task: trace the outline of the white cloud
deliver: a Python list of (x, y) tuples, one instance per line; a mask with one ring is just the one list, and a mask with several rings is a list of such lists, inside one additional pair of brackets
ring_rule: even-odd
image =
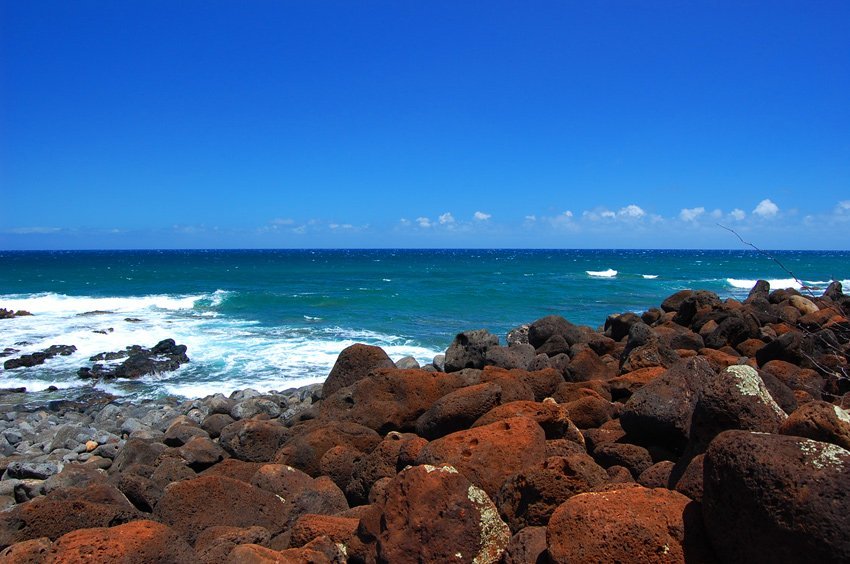
[(646, 215), (646, 213), (643, 209), (633, 203), (627, 206), (622, 208), (617, 212), (617, 216), (622, 218), (639, 219)]
[(450, 224), (454, 223), (455, 222), (455, 218), (453, 216), (450, 212), (447, 212), (439, 216), (438, 220), (441, 225)]
[(491, 214), (485, 213), (480, 211), (476, 211), (473, 216), (475, 220), (480, 221), (485, 221), (491, 218)]
[(616, 214), (613, 212), (609, 210), (604, 210), (598, 215), (603, 218), (612, 219), (616, 218)]
[(567, 211), (563, 212), (562, 216), (568, 218), (572, 218), (574, 214), (573, 213), (571, 210), (565, 210)]
[(680, 219), (687, 222), (692, 222), (696, 221), (698, 217), (705, 213), (705, 207), (696, 207), (694, 208), (685, 208), (680, 211), (679, 216)]
[[(37, 226), (35, 227), (21, 227), (8, 229), (6, 232), (16, 234), (48, 234), (58, 232), (62, 229), (55, 227), (43, 227)], [(174, 227), (177, 229), (178, 225)]]
[(429, 218), (425, 217), (419, 217), (415, 220), (419, 226), (423, 228), (428, 228), (432, 227), (433, 223), (432, 222)]
[(338, 229), (346, 230), (353, 229), (353, 225), (351, 224), (341, 224), (331, 223), (330, 225), (329, 223), (329, 228), (333, 230), (340, 230)]
[(535, 222), (537, 219), (536, 215), (526, 215), (525, 218), (525, 220), (531, 222)]
[(746, 214), (743, 210), (736, 208), (731, 211), (729, 215), (731, 219), (738, 221), (739, 221), (743, 220), (746, 216)]
[(399, 222), (402, 226), (408, 226), (411, 224), (410, 220), (409, 220), (405, 218), (401, 218)]
[(718, 220), (722, 218), (723, 214), (722, 210), (720, 209), (716, 209), (712, 211), (710, 215), (712, 219)]
[(760, 202), (752, 212), (755, 215), (757, 215), (763, 218), (771, 218), (777, 215), (779, 211), (779, 207), (769, 199), (765, 199)]
[(837, 203), (836, 209), (836, 213), (842, 214), (850, 212), (850, 200), (844, 200)]

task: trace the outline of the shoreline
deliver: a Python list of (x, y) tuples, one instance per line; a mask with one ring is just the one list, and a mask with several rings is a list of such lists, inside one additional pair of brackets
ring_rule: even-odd
[[(104, 539), (129, 546), (141, 527), (158, 535), (157, 555), (179, 561), (298, 557), (318, 553), (328, 561), (389, 561), (411, 552), (438, 560), (456, 553), (491, 562), (534, 561), (543, 554), (556, 561), (606, 554), (653, 554), (663, 544), (675, 560), (699, 553), (704, 561), (725, 560), (744, 553), (817, 555), (830, 562), (850, 557), (850, 527), (845, 527), (847, 512), (827, 509), (850, 476), (850, 321), (850, 299), (835, 282), (821, 296), (811, 297), (758, 282), (745, 300), (721, 300), (711, 292), (682, 290), (641, 314), (611, 314), (599, 331), (552, 315), (514, 329), (503, 340), (483, 329), (460, 332), (443, 355), (423, 367), (410, 358), (394, 362), (378, 347), (356, 344), (343, 350), (324, 383), (270, 393), (247, 389), (195, 399), (165, 398), (135, 403), (101, 393), (5, 412), (0, 421), (0, 548), (7, 557), (33, 554), (70, 555)], [(428, 518), (423, 530), (404, 528), (420, 517), (404, 499), (420, 493), (437, 507), (462, 505), (476, 519)], [(791, 539), (771, 505), (778, 495), (797, 510), (799, 532)], [(654, 539), (630, 538), (626, 531), (636, 523), (661, 533)], [(809, 483), (821, 501), (799, 502), (798, 483)], [(620, 548), (599, 545), (599, 527), (608, 527)], [(67, 513), (68, 499), (88, 500), (85, 515)], [(781, 468), (794, 468), (795, 480), (774, 489)], [(395, 523), (412, 540), (402, 541), (383, 521)], [(241, 498), (276, 510), (248, 511)], [(35, 518), (41, 512), (66, 516), (48, 523)], [(227, 509), (206, 516), (213, 499)], [(740, 484), (735, 480), (749, 471), (756, 481)], [(685, 506), (701, 518), (682, 521)], [(476, 492), (463, 502), (454, 490)], [(829, 527), (810, 525), (815, 518), (828, 521)], [(744, 521), (727, 521), (731, 515), (750, 515)], [(417, 544), (420, 532), (435, 542)], [(598, 522), (591, 509), (609, 516)], [(492, 523), (480, 531), (486, 513)]]

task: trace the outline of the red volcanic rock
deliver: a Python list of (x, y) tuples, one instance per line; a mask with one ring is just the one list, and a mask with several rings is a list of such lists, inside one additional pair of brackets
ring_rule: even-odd
[(426, 562), (497, 562), (511, 539), (509, 528), (500, 518), (494, 505), (485, 492), (475, 486), (453, 467), (423, 465), (409, 468), (399, 473), (387, 486), (385, 501), (372, 507), (370, 514), (361, 519), (358, 537), (374, 544), (378, 561), (403, 564)]
[(660, 376), (665, 373), (666, 369), (662, 367), (649, 367), (640, 369), (612, 378), (607, 382), (610, 392), (612, 400), (622, 400), (630, 398), (638, 390), (656, 379)]
[(100, 563), (143, 564), (154, 562), (192, 563), (197, 561), (195, 553), (186, 541), (168, 526), (150, 520), (140, 520), (109, 528), (105, 527), (75, 530), (64, 535), (54, 543), (49, 561), (58, 563), (63, 562), (81, 562), (96, 561)]
[[(254, 475), (263, 465), (263, 463), (242, 461), (234, 458), (229, 458), (207, 469), (200, 473), (201, 476), (220, 476), (234, 479), (249, 483)], [(191, 476), (192, 478), (197, 476)]]
[(364, 452), (369, 452), (381, 441), (380, 436), (370, 428), (350, 421), (330, 421), (318, 420), (309, 422), (299, 429), (293, 429), (293, 435), (278, 451), (273, 459), (274, 463), (283, 463), (299, 469), (313, 476), (318, 476), (320, 472), (320, 461), (327, 450), (335, 446), (347, 445)]
[(38, 564), (47, 561), (51, 549), (53, 544), (49, 538), (45, 537), (24, 541), (11, 545), (0, 552), (0, 560), (6, 564)]
[(120, 491), (113, 486), (101, 485), (93, 485), (86, 488), (67, 488), (59, 489), (46, 496), (36, 498), (26, 503), (18, 504), (7, 510), (0, 513), (0, 550), (14, 543), (44, 537), (54, 540), (67, 533), (77, 529), (108, 526), (124, 523), (142, 518), (142, 516)]
[(781, 434), (797, 436), (834, 444), (846, 449), (850, 450), (850, 413), (839, 407), (823, 401), (811, 401), (801, 406), (788, 417), (779, 429)]
[(635, 392), (626, 403), (620, 415), (620, 421), (625, 431), (643, 443), (664, 445), (674, 449), (682, 449), (690, 437), (691, 418), (694, 408), (704, 386), (717, 377), (705, 358), (696, 357), (681, 360), (668, 370)]
[(570, 498), (555, 511), (547, 527), (549, 557), (556, 563), (579, 562), (626, 562), (659, 563), (686, 562), (697, 562), (710, 560), (710, 553), (704, 539), (700, 512), (697, 504), (681, 494), (665, 489), (650, 489), (637, 486), (618, 490), (582, 494)]
[(282, 498), (289, 503), (294, 496), (313, 485), (314, 479), (307, 474), (290, 466), (282, 464), (266, 464), (257, 469), (250, 480), (250, 484), (272, 493)]
[(359, 519), (334, 516), (311, 514), (304, 514), (292, 525), (290, 546), (295, 548), (303, 546), (320, 536), (327, 536), (334, 542), (344, 544), (355, 535), (359, 524)]
[(341, 388), (349, 386), (366, 377), (372, 370), (387, 368), (395, 368), (395, 364), (381, 348), (374, 346), (362, 344), (355, 344), (344, 349), (339, 355), (322, 388), (324, 398), (328, 397)]
[(634, 479), (639, 476), (653, 464), (652, 459), (647, 449), (633, 444), (611, 442), (598, 445), (593, 452), (593, 457), (596, 462), (604, 468), (615, 466), (622, 466), (628, 469)]
[(611, 420), (617, 412), (618, 406), (602, 398), (597, 397), (588, 396), (565, 404), (569, 418), (579, 429), (597, 428), (607, 421)]
[(700, 454), (687, 461), (680, 461), (677, 465), (673, 472), (678, 471), (679, 465), (687, 462), (686, 466), (678, 479), (671, 475), (671, 480), (675, 480), (675, 490), (698, 502), (702, 501), (703, 494), (704, 472), (704, 454)]
[(610, 401), (612, 399), (608, 381), (593, 380), (582, 382), (565, 382), (559, 385), (552, 397), (559, 403), (568, 403), (589, 396), (596, 397), (600, 397)]
[(305, 488), (290, 499), (287, 527), (291, 526), (301, 515), (310, 514), (333, 515), (346, 511), (350, 508), (342, 490), (329, 478), (324, 476), (315, 479), (312, 484)]
[(744, 356), (751, 358), (755, 358), (757, 351), (765, 345), (765, 342), (759, 339), (751, 338), (736, 345), (736, 349)]
[(609, 480), (608, 473), (586, 454), (572, 454), (566, 456), (548, 458), (541, 466), (529, 469), (514, 475), (505, 482), (495, 498), (495, 502), (501, 514), (512, 530), (516, 532), (527, 526), (546, 525), (555, 509), (570, 497), (587, 491)]
[(732, 354), (719, 350), (708, 348), (704, 348), (699, 351), (699, 355), (706, 358), (715, 370), (719, 370), (738, 364), (741, 359), (737, 354)]
[(719, 558), (727, 562), (850, 562), (850, 529), (848, 519), (847, 493), (850, 489), (850, 452), (838, 446), (797, 437), (738, 431), (728, 431), (716, 436), (706, 453), (704, 463), (703, 511), (706, 529)]
[[(382, 478), (393, 477), (399, 469), (412, 463), (415, 458), (405, 454), (405, 460), (399, 462), (404, 449), (412, 443), (422, 446), (428, 442), (414, 434), (402, 434), (395, 431), (387, 434), (384, 440), (371, 452), (363, 456), (355, 463), (351, 473), (351, 477), (344, 490), (347, 498), (353, 505), (365, 504), (368, 500), (371, 487), (374, 483)], [(418, 456), (419, 449), (415, 452)]]
[(270, 533), (265, 528), (256, 526), (247, 528), (243, 528), (223, 526), (215, 526), (206, 529), (198, 537), (194, 545), (198, 561), (207, 564), (217, 564), (226, 560), (231, 551), (238, 545), (249, 544), (255, 544), (267, 547), (270, 540)]
[(457, 432), (431, 442), (423, 448), (417, 459), (418, 464), (437, 464), (444, 463), (452, 465), (474, 484), (481, 488), (491, 496), (495, 496), (501, 486), (508, 477), (542, 462), (545, 452), (545, 436), (543, 431), (534, 420), (526, 417), (516, 417), (468, 430)]
[(374, 372), (347, 388), (324, 398), (319, 407), (320, 418), (336, 421), (350, 421), (366, 426), (382, 434), (394, 430), (403, 432), (415, 430), (416, 420), (440, 398), (463, 384), (463, 376), (459, 373), (447, 374), (414, 369), (410, 370), (396, 370), (383, 369)]
[(610, 366), (601, 360), (598, 354), (589, 347), (585, 347), (572, 356), (570, 363), (568, 365), (569, 380), (575, 382), (593, 380), (607, 380), (617, 375), (618, 371), (617, 366)]
[(260, 526), (265, 528), (273, 535), (282, 531), (286, 523), (288, 512), (286, 503), (274, 494), (240, 481), (228, 478), (210, 475), (175, 483), (167, 487), (163, 496), (154, 509), (154, 516), (160, 521), (169, 525), (191, 542), (205, 529), (212, 526), (224, 526), (243, 527)]
[(320, 470), (321, 474), (330, 477), (342, 490), (348, 485), (356, 464), (366, 455), (362, 452), (348, 445), (339, 445), (331, 448), (325, 452), (320, 460)]
[(649, 488), (669, 488), (670, 475), (676, 463), (665, 460), (652, 465), (638, 476), (637, 481), (640, 485)]
[(322, 552), (306, 548), (300, 548), (277, 551), (255, 544), (244, 544), (235, 547), (228, 556), (225, 564), (331, 564), (331, 560)]
[[(538, 370), (521, 370), (517, 369), (509, 370), (492, 366), (487, 366), (482, 373), (482, 381), (486, 382), (507, 379), (519, 381), (532, 391), (535, 401), (540, 401), (553, 395), (560, 384), (564, 383), (564, 379), (562, 373), (558, 370), (554, 368), (545, 368)], [(502, 401), (509, 401), (504, 395)]]
[(482, 426), (513, 417), (528, 417), (535, 420), (543, 429), (547, 439), (560, 439), (564, 438), (584, 445), (584, 439), (580, 432), (573, 422), (569, 419), (566, 407), (560, 405), (551, 400), (543, 402), (518, 401), (495, 407), (477, 420), (472, 426), (473, 428)]
[(489, 382), (461, 388), (453, 391), (440, 398), (424, 413), (416, 421), (416, 433), (424, 438), (432, 440), (456, 431), (468, 428), (476, 419), (501, 402), (502, 396), (502, 388), (498, 384)]
[(544, 561), (547, 548), (546, 535), (546, 527), (541, 526), (539, 527), (527, 527), (514, 534), (507, 546), (501, 562), (504, 564), (532, 564)]
[(268, 462), (273, 459), (277, 451), (289, 436), (289, 430), (276, 420), (263, 420), (243, 419), (230, 424), (223, 428), (220, 433), (219, 444), (232, 456), (240, 460), (252, 462)]

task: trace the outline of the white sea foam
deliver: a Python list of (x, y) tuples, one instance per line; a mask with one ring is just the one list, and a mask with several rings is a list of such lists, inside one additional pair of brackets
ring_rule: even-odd
[[(803, 287), (817, 289), (825, 289), (830, 282), (821, 280), (805, 280), (799, 281), (792, 278), (787, 278), (783, 279), (767, 279), (771, 289), (785, 289), (790, 288), (799, 290)], [(753, 279), (743, 279), (727, 278), (726, 281), (729, 285), (735, 288), (749, 290), (756, 284), (757, 280)]]
[[(261, 390), (282, 389), (325, 380), (341, 350), (357, 342), (381, 346), (393, 359), (411, 355), (424, 365), (439, 353), (397, 336), (361, 329), (322, 326), (322, 318), (304, 315), (305, 325), (268, 327), (256, 321), (235, 319), (192, 308), (200, 300), (199, 309), (226, 298), (227, 293), (222, 291), (213, 294), (184, 296), (148, 296), (124, 298), (73, 297), (48, 294), (21, 296), (0, 296), (0, 307), (29, 310), (34, 314), (7, 321), (0, 336), (0, 349), (11, 347), (19, 350), (12, 357), (39, 351), (55, 344), (74, 345), (78, 349), (70, 356), (57, 356), (36, 367), (0, 371), (3, 387), (25, 387), (31, 391), (42, 391), (53, 385), (61, 389), (86, 385), (75, 376), (79, 367), (91, 365), (90, 357), (103, 352), (118, 351), (135, 344), (149, 347), (168, 337), (187, 346), (191, 361), (176, 371), (145, 377), (137, 381), (99, 382), (97, 387), (118, 395), (137, 393), (152, 395), (164, 392), (194, 397), (252, 387)], [(79, 314), (93, 311), (106, 312), (86, 315)]]
[(586, 271), (587, 274), (592, 277), (608, 278), (617, 277), (618, 271), (611, 269), (603, 271)]
[(658, 277), (658, 275), (648, 274), (641, 274), (642, 278), (647, 279), (657, 279)]

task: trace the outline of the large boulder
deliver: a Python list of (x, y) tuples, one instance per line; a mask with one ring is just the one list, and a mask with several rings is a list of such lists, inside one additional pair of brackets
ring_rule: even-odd
[(501, 402), (502, 394), (502, 387), (492, 381), (480, 384), (461, 388), (449, 393), (436, 401), (430, 408), (417, 419), (416, 428), (417, 434), (429, 440), (434, 439), (459, 430), (466, 429), (479, 417)]
[(711, 561), (711, 554), (705, 539), (698, 505), (682, 494), (662, 488), (654, 489), (634, 486), (611, 491), (586, 493), (572, 497), (557, 508), (549, 522), (547, 532), (549, 556), (555, 563), (590, 562), (640, 562), (644, 563), (701, 562)]
[(583, 334), (580, 328), (560, 316), (550, 315), (534, 321), (529, 327), (528, 335), (529, 343), (537, 349), (553, 337), (558, 336), (562, 338), (566, 343), (568, 347), (583, 340)]
[(570, 497), (590, 490), (608, 481), (609, 475), (587, 454), (577, 453), (547, 458), (542, 465), (521, 472), (511, 477), (504, 483), (495, 499), (500, 513), (513, 531), (517, 532), (528, 526), (545, 526), (556, 508)]
[(654, 333), (650, 327), (642, 323), (637, 323), (631, 326), (627, 343), (620, 357), (620, 373), (626, 373), (643, 368), (661, 366), (668, 368), (680, 359), (675, 351), (661, 341), (658, 335)]
[(323, 386), (323, 397), (329, 396), (341, 388), (346, 387), (365, 377), (373, 370), (383, 368), (395, 368), (395, 365), (383, 349), (379, 347), (359, 343), (350, 346), (341, 351)]
[(690, 449), (694, 452), (702, 452), (716, 435), (727, 429), (737, 429), (776, 433), (787, 415), (772, 397), (755, 369), (745, 365), (736, 365), (729, 367), (705, 385), (694, 409), (692, 420)]
[(130, 564), (145, 564), (151, 562), (168, 562), (178, 564), (189, 564), (197, 561), (195, 552), (187, 542), (168, 526), (149, 520), (140, 520), (116, 526), (75, 530), (64, 535), (55, 542), (48, 560), (54, 562), (75, 562), (96, 561), (101, 563)]
[(500, 518), (494, 505), (486, 493), (473, 484), (453, 467), (446, 465), (437, 466), (423, 465), (406, 469), (393, 478), (387, 486), (384, 500), (370, 509), (370, 514), (361, 520), (359, 536), (374, 543), (378, 561), (398, 563), (440, 562), (497, 563), (511, 539), (510, 530)]
[(686, 359), (682, 359), (660, 376), (652, 380), (633, 394), (626, 403), (620, 415), (620, 421), (623, 428), (631, 436), (645, 443), (663, 445), (676, 450), (682, 450), (690, 438), (691, 420), (694, 408), (704, 387), (717, 376), (707, 361), (702, 356)]
[(703, 510), (706, 529), (718, 556), (725, 562), (850, 562), (850, 517), (848, 513), (847, 494), (850, 489), (850, 452), (838, 446), (797, 437), (739, 431), (727, 431), (716, 437), (706, 453), (704, 464)]
[(545, 435), (542, 429), (534, 420), (527, 417), (515, 417), (465, 431), (456, 432), (431, 442), (422, 449), (416, 460), (417, 464), (428, 464), (435, 465), (443, 463), (452, 465), (472, 482), (493, 497), (508, 477), (540, 463), (545, 455)]
[(360, 380), (347, 388), (338, 391), (322, 401), (319, 407), (319, 415), (323, 418), (336, 421), (352, 421), (370, 428), (382, 434), (392, 431), (406, 432), (415, 430), (417, 419), (432, 406), (435, 401), (463, 384), (463, 377), (458, 373), (448, 374), (415, 370), (384, 369), (375, 371), (368, 377)]
[(499, 346), (499, 340), (497, 336), (484, 329), (458, 333), (446, 352), (445, 367), (445, 372), (452, 372), (468, 368), (482, 368), (487, 364), (486, 355), (489, 348)]
[(223, 428), (220, 433), (219, 444), (232, 456), (240, 460), (252, 462), (267, 462), (273, 459), (276, 452), (289, 436), (289, 430), (278, 421), (245, 419), (231, 423)]
[(303, 430), (294, 430), (294, 435), (279, 449), (274, 458), (273, 462), (289, 465), (299, 469), (314, 477), (320, 475), (321, 469), (321, 460), (326, 451), (335, 446), (348, 445), (362, 452), (369, 452), (381, 441), (380, 436), (373, 430), (362, 425), (348, 421), (343, 422), (318, 420), (307, 424)]
[(839, 407), (826, 402), (815, 400), (804, 404), (792, 413), (783, 423), (780, 428), (781, 434), (797, 436), (834, 444), (846, 449), (850, 450), (850, 413)]
[(580, 444), (584, 446), (584, 439), (577, 427), (570, 419), (566, 407), (551, 400), (543, 402), (518, 401), (505, 404), (495, 407), (474, 422), (473, 427), (478, 427), (515, 417), (529, 417), (535, 420), (544, 431), (547, 440), (561, 439), (565, 438)]
[(243, 527), (260, 526), (265, 528), (273, 535), (280, 533), (287, 523), (288, 509), (286, 502), (274, 494), (241, 481), (219, 476), (209, 475), (172, 484), (166, 488), (165, 492), (153, 511), (156, 519), (170, 526), (193, 544), (200, 532), (211, 526), (226, 526)]

